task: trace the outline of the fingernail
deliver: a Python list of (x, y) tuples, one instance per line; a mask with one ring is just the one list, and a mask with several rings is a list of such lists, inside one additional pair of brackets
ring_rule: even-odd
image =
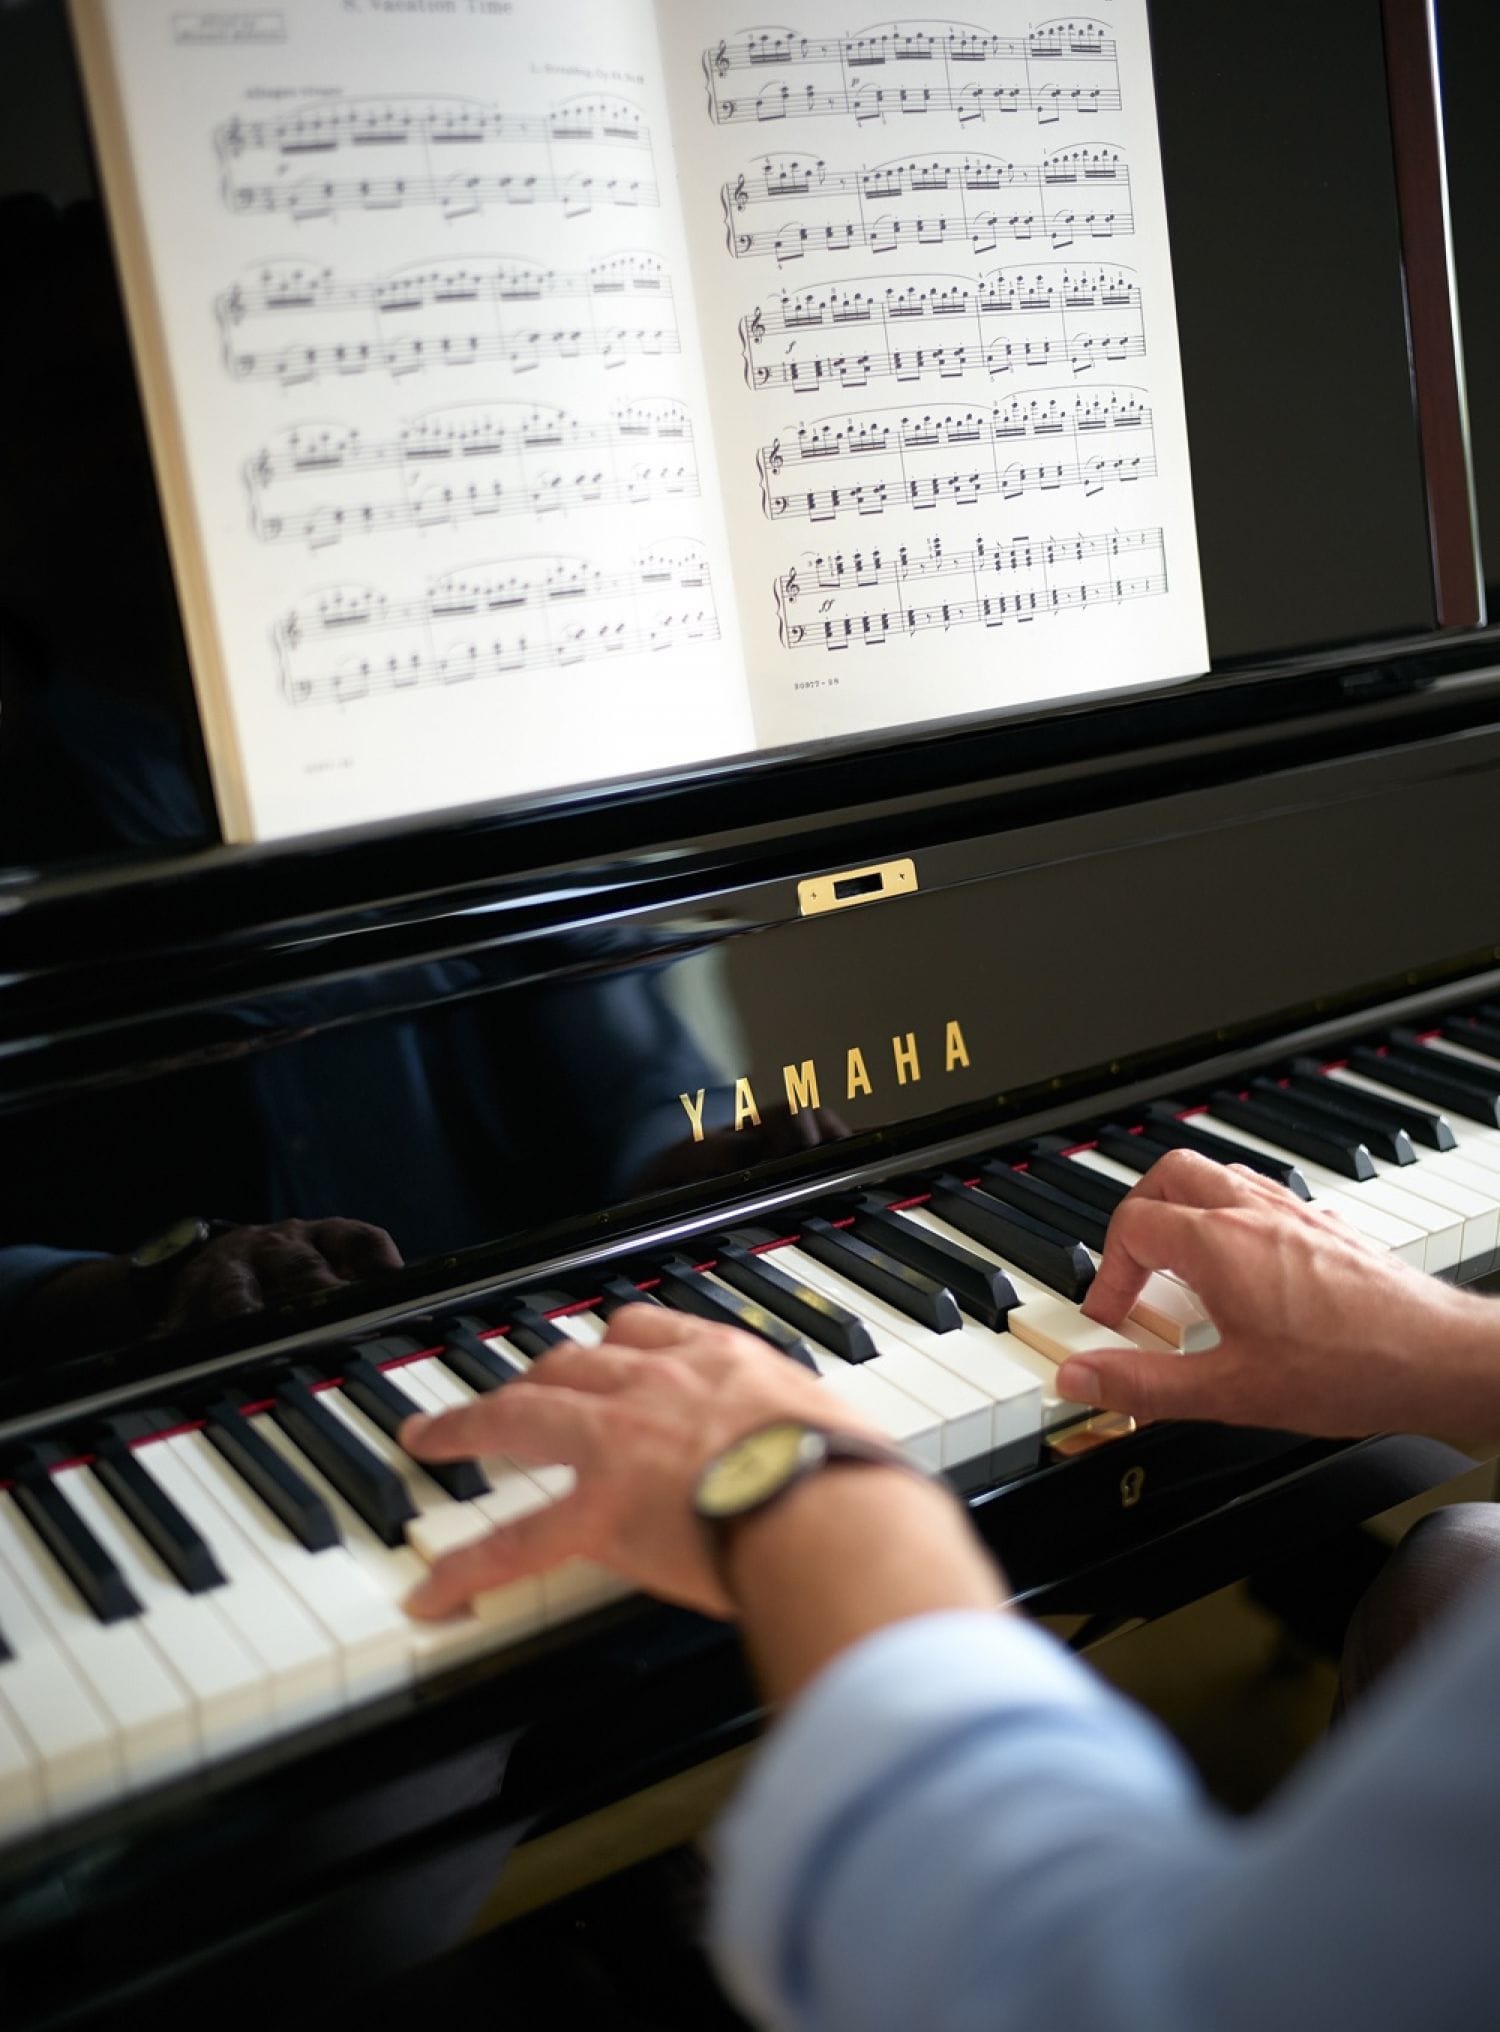
[(1070, 1359), (1060, 1366), (1055, 1377), (1059, 1395), (1067, 1400), (1096, 1406), (1101, 1402), (1099, 1373), (1093, 1366), (1080, 1359)]

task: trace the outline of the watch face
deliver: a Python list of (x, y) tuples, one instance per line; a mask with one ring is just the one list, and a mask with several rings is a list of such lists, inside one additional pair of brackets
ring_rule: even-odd
[(706, 1468), (698, 1486), (696, 1506), (701, 1517), (728, 1518), (755, 1508), (780, 1490), (821, 1449), (820, 1435), (798, 1422), (783, 1422), (758, 1430), (728, 1448)]
[(145, 1269), (170, 1261), (184, 1251), (193, 1247), (204, 1238), (205, 1224), (199, 1216), (190, 1216), (182, 1219), (135, 1250), (131, 1259), (136, 1268)]

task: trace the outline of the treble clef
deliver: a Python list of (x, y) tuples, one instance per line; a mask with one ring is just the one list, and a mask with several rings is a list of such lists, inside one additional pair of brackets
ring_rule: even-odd
[(762, 310), (758, 305), (750, 318), (748, 326), (750, 337), (756, 345), (762, 344), (765, 336), (765, 328)]
[(784, 458), (778, 438), (767, 448), (764, 455), (766, 469), (769, 474), (780, 474), (784, 464)]
[(731, 66), (726, 41), (721, 40), (713, 57), (714, 67), (721, 78), (727, 75)]
[(800, 595), (797, 570), (794, 565), (788, 572), (782, 581), (782, 586), (787, 603), (794, 603)]

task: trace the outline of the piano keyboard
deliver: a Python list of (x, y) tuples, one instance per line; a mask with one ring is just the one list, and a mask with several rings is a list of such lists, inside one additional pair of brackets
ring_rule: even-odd
[(430, 1559), (566, 1493), (570, 1469), (521, 1467), (502, 1457), (451, 1469), (421, 1469), (393, 1437), (410, 1410), (436, 1411), (505, 1385), (562, 1336), (596, 1341), (616, 1305), (640, 1297), (761, 1334), (961, 1490), (983, 1487), (1035, 1465), (1049, 1433), (1085, 1414), (1054, 1395), (1055, 1366), (1072, 1351), (1120, 1342), (1190, 1351), (1212, 1344), (1213, 1331), (1181, 1284), (1153, 1277), (1120, 1337), (1088, 1323), (1079, 1312), (1113, 1206), (1163, 1149), (1183, 1145), (1256, 1167), (1340, 1214), (1372, 1243), (1436, 1274), (1477, 1278), (1500, 1262), (1500, 1006), (1418, 1033), (1398, 1032), (1329, 1066), (1299, 1060), (1277, 1074), (1031, 1143), (910, 1182), (905, 1195), (854, 1193), (801, 1217), (796, 1236), (745, 1226), (705, 1237), (695, 1258), (664, 1252), (628, 1280), (501, 1301), (496, 1317), (444, 1320), (439, 1331), (330, 1350), (324, 1368), (288, 1374), (270, 1403), (215, 1402), (158, 1431), (139, 1414), (12, 1461), (0, 1494), (0, 1836), (9, 1840), (344, 1713), (455, 1663), (564, 1625), (626, 1591), (613, 1576), (584, 1560), (498, 1590), (443, 1626), (411, 1622), (400, 1605)]

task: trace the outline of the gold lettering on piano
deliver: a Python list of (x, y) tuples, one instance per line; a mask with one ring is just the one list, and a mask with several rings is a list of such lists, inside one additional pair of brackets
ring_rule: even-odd
[(922, 1079), (915, 1036), (914, 1032), (907, 1032), (904, 1037), (893, 1036), (891, 1042), (898, 1084), (917, 1083)]
[[(786, 1063), (780, 1069), (790, 1115), (821, 1107), (820, 1074), (816, 1057)], [(863, 1046), (856, 1044), (845, 1049), (844, 1095), (847, 1101), (876, 1097), (878, 1084)], [(922, 1070), (917, 1032), (911, 1031), (891, 1035), (892, 1067), (897, 1088), (922, 1082)], [(762, 1127), (762, 1104), (755, 1091), (753, 1074), (746, 1073), (733, 1078), (733, 1131)], [(972, 1069), (970, 1051), (960, 1024), (956, 1019), (945, 1023), (942, 1071), (946, 1074)], [(709, 1089), (699, 1088), (695, 1094), (684, 1092), (677, 1096), (690, 1124), (693, 1143), (706, 1140), (705, 1119)], [(727, 1133), (728, 1078), (714, 1089), (716, 1120), (726, 1120), (726, 1127), (715, 1133)], [(934, 1062), (935, 1036), (929, 1038), (929, 1069)]]
[(749, 1079), (741, 1076), (736, 1082), (734, 1127), (737, 1132), (748, 1123), (756, 1127), (761, 1126), (761, 1119)]
[(695, 1101), (690, 1098), (688, 1094), (682, 1093), (678, 1097), (688, 1116), (692, 1130), (692, 1139), (695, 1143), (704, 1141), (703, 1116), (706, 1089), (699, 1089)]
[(1139, 1466), (1135, 1466), (1126, 1470), (1120, 1480), (1120, 1490), (1121, 1504), (1123, 1508), (1133, 1508), (1140, 1502), (1145, 1482), (1145, 1469)]
[(815, 1061), (810, 1059), (802, 1062), (799, 1067), (789, 1063), (782, 1067), (789, 1114), (796, 1114), (803, 1107), (817, 1109), (820, 1105), (818, 1082)]

